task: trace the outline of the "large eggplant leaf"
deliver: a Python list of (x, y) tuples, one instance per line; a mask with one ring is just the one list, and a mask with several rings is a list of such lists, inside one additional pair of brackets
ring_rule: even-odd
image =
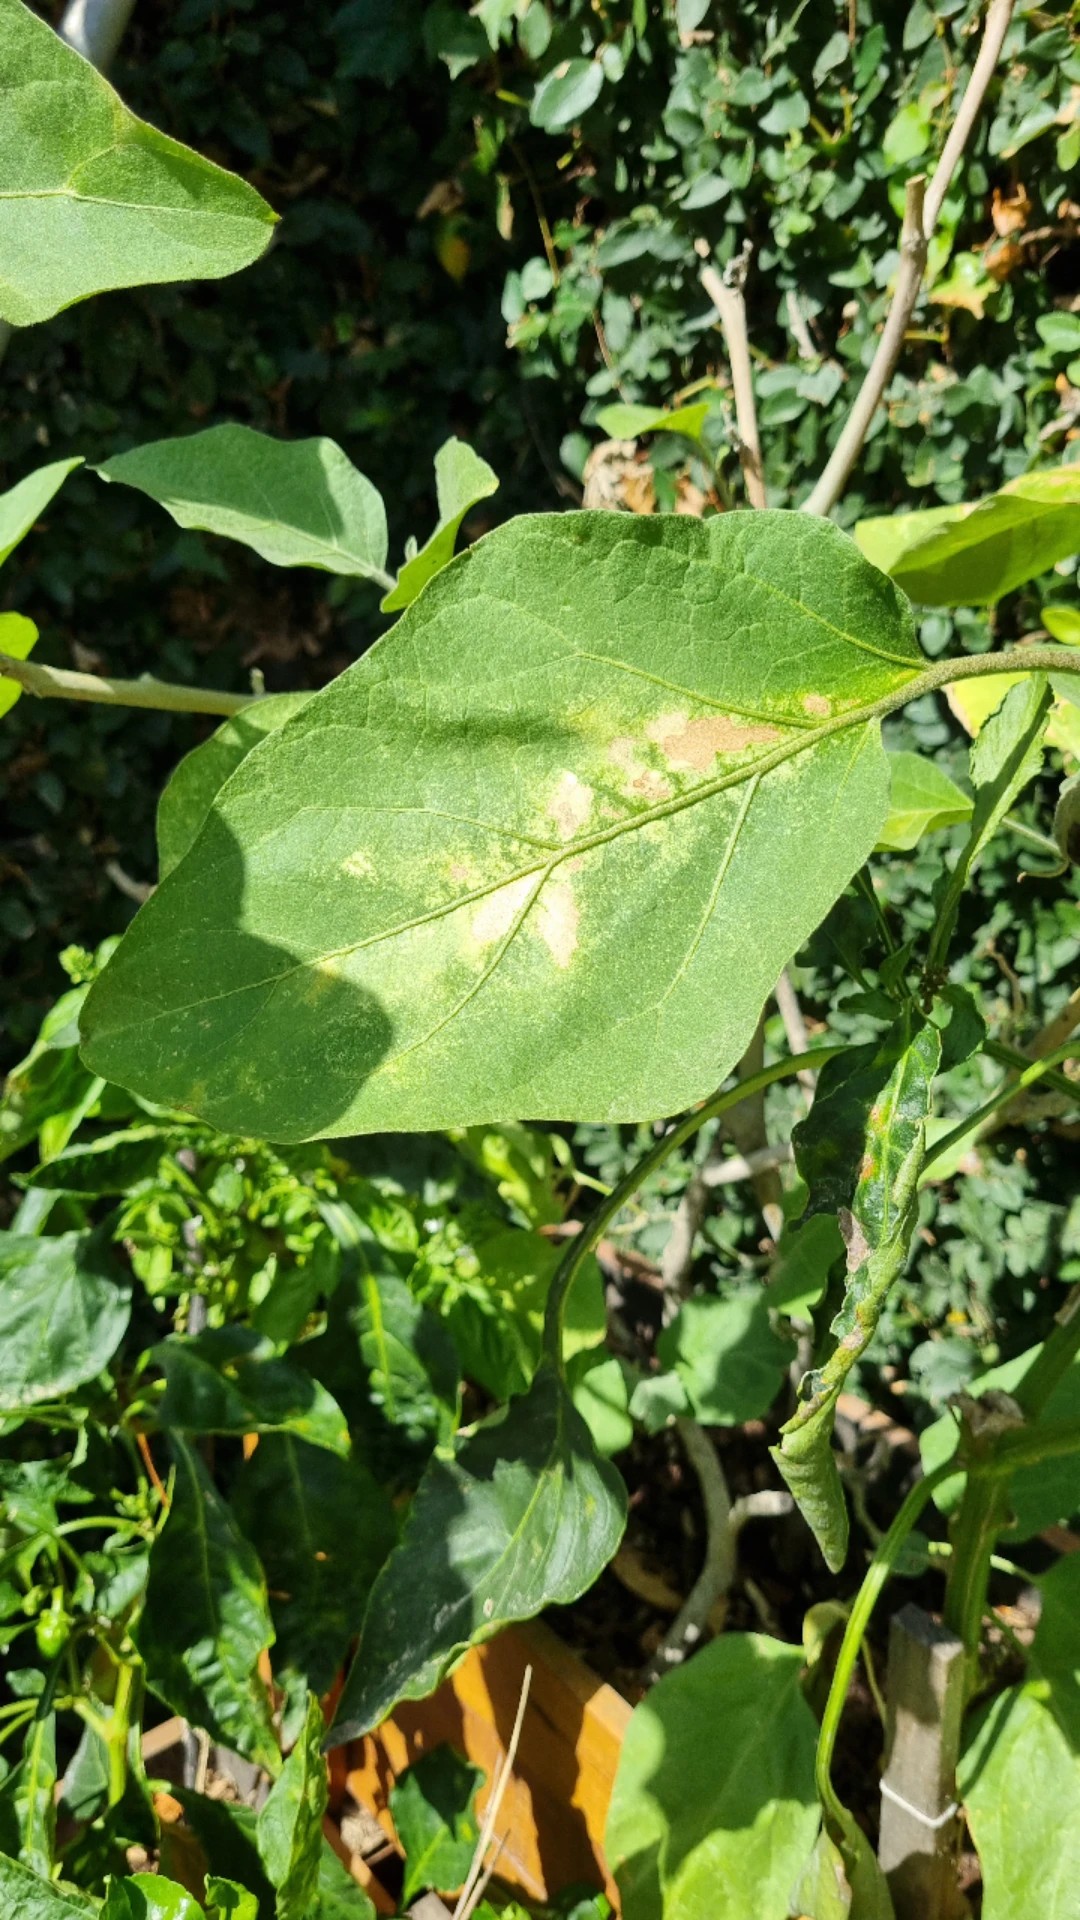
[(466, 513), (481, 500), (497, 491), (499, 481), (492, 468), (465, 443), (453, 437), (441, 447), (435, 457), (435, 473), (439, 519), (435, 530), (421, 549), (406, 559), (396, 583), (380, 604), (382, 612), (399, 611), (410, 605), (422, 588), (453, 556), (455, 540)]
[(233, 1491), (233, 1508), (239, 1523), (257, 1551), (266, 1576), (276, 1636), (275, 1671), (301, 1675), (313, 1692), (325, 1693), (344, 1662), (350, 1642), (359, 1631), (373, 1582), (397, 1537), (388, 1497), (365, 1467), (294, 1438), (291, 1434), (268, 1434), (245, 1463)]
[(991, 1703), (962, 1758), (958, 1777), (959, 1791), (982, 1869), (982, 1920), (1074, 1920), (1080, 1883), (1080, 1758), (1035, 1684), (1008, 1689)]
[(260, 698), (221, 725), (208, 740), (190, 751), (178, 764), (162, 794), (157, 810), (156, 833), (161, 878), (173, 869), (195, 841), (218, 791), (255, 746), (269, 733), (280, 728), (311, 696), (306, 692), (290, 692)]
[(711, 1642), (689, 1664), (663, 1677), (634, 1711), (624, 1740), (607, 1822), (605, 1848), (619, 1889), (624, 1920), (788, 1920), (790, 1897), (814, 1847), (820, 1814), (813, 1780), (817, 1725), (800, 1689), (802, 1651), (765, 1635), (732, 1633)]
[(328, 1391), (291, 1359), (277, 1357), (272, 1341), (247, 1328), (236, 1325), (208, 1330), (196, 1336), (171, 1336), (151, 1350), (166, 1378), (166, 1392), (156, 1412), (162, 1426), (191, 1434), (289, 1433), (314, 1445), (346, 1456), (351, 1444), (345, 1417)]
[(276, 1891), (276, 1920), (310, 1920), (316, 1896), (323, 1839), (322, 1824), (328, 1801), (327, 1766), (321, 1750), (324, 1722), (318, 1698), (309, 1693), (301, 1732), (258, 1816), (257, 1843), (265, 1871)]
[(832, 1446), (835, 1406), (847, 1377), (872, 1340), (890, 1290), (906, 1261), (917, 1216), (919, 1175), (922, 1168), (933, 1084), (941, 1059), (941, 1031), (929, 1022), (915, 1030), (877, 1095), (867, 1116), (862, 1157), (850, 1209), (844, 1206), (838, 1215), (848, 1255), (844, 1301), (830, 1328), (837, 1341), (829, 1356), (802, 1379), (796, 1412), (781, 1429), (781, 1443), (771, 1451), (831, 1570), (838, 1571), (846, 1558), (849, 1524), (846, 1504)]
[(1074, 466), (1019, 477), (979, 503), (941, 507), (859, 522), (854, 535), (866, 557), (890, 576), (918, 603), (949, 606), (990, 604), (1080, 550), (1080, 468)]
[(134, 117), (103, 78), (19, 0), (0, 0), (0, 317), (19, 327), (46, 319), (76, 301), (105, 289), (231, 274), (254, 261), (267, 247), (276, 216), (252, 187)]
[(474, 1856), (480, 1830), (475, 1801), (485, 1775), (448, 1745), (443, 1744), (422, 1756), (401, 1775), (389, 1792), (389, 1802), (397, 1837), (405, 1855), (405, 1875), (401, 1903), (404, 1908), (428, 1888), (452, 1894), (463, 1886)]
[(0, 1411), (9, 1412), (54, 1399), (96, 1377), (108, 1365), (126, 1331), (130, 1315), (130, 1291), (120, 1275), (108, 1244), (100, 1235), (72, 1232), (52, 1237), (0, 1233)]
[(888, 762), (880, 742), (876, 706), (901, 696), (922, 665), (903, 599), (836, 528), (795, 514), (765, 512), (700, 521), (593, 513), (528, 517), (498, 529), (440, 572), (389, 635), (245, 760), (220, 794), (194, 847), (143, 909), (88, 997), (83, 1024), (85, 1057), (98, 1073), (235, 1130), (284, 1140), (378, 1129), (431, 1129), (517, 1115), (605, 1120), (663, 1116), (705, 1096), (741, 1058), (775, 978), (873, 848), (888, 810)]
[(322, 437), (287, 443), (237, 424), (224, 424), (189, 436), (153, 442), (107, 460), (97, 470), (103, 479), (133, 486), (161, 504), (182, 527), (210, 531), (242, 542), (271, 563), (282, 566), (310, 566), (335, 573), (386, 581), (387, 529), (383, 498), (334, 441)]
[[(71, 472), (83, 463), (81, 455), (38, 468), (0, 496), (0, 566), (33, 527)], [(0, 47), (2, 47), (2, 25), (0, 25)], [(10, 651), (5, 645), (1, 650)]]
[(340, 1702), (332, 1737), (339, 1743), (374, 1728), (400, 1700), (421, 1698), (433, 1690), (470, 1646), (491, 1638), (510, 1622), (531, 1618), (549, 1604), (571, 1602), (589, 1587), (617, 1549), (625, 1521), (626, 1493), (619, 1472), (598, 1458), (589, 1435), (553, 1365), (543, 1363), (528, 1393), (458, 1440), (452, 1456), (437, 1454), (427, 1469), (412, 1506), (401, 1541), (372, 1589), (359, 1648)]
[(219, 1741), (273, 1772), (279, 1758), (271, 1727), (268, 1696), (256, 1670), (260, 1653), (274, 1641), (264, 1578), (257, 1559), (198, 1456), (176, 1435), (171, 1440), (176, 1469), (168, 1518), (152, 1549), (146, 1600), (137, 1635), (150, 1687), (174, 1710)]

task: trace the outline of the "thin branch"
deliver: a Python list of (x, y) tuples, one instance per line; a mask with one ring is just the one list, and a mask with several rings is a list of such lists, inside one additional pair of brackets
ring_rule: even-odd
[(900, 265), (889, 311), (878, 346), (834, 451), (801, 510), (821, 517), (830, 513), (841, 496), (861, 452), (872, 420), (894, 372), (921, 286), (927, 251), (954, 173), (970, 137), (997, 64), (1013, 12), (1014, 0), (990, 0), (979, 54), (929, 187), (918, 177), (907, 182)]
[(918, 175), (907, 182), (899, 268), (892, 301), (874, 356), (828, 463), (807, 499), (802, 504), (802, 511), (818, 516), (828, 515), (839, 500), (860, 455), (872, 420), (894, 372), (921, 286), (927, 253), (927, 243), (923, 226), (925, 180)]
[(675, 1424), (687, 1456), (698, 1477), (704, 1505), (706, 1524), (706, 1546), (703, 1567), (682, 1608), (658, 1647), (645, 1673), (648, 1685), (681, 1663), (699, 1642), (713, 1606), (731, 1587), (736, 1567), (736, 1540), (731, 1523), (732, 1501), (720, 1460), (712, 1441), (695, 1419), (681, 1418)]
[(767, 505), (752, 375), (745, 307), (744, 288), (749, 264), (750, 250), (748, 241), (739, 255), (729, 262), (721, 276), (712, 265), (701, 270), (701, 284), (716, 308), (725, 337), (733, 384), (740, 459), (750, 506), (761, 509)]
[[(809, 1051), (809, 1037), (807, 1027), (797, 995), (787, 970), (781, 973), (774, 990), (774, 996), (784, 1027), (789, 1047), (794, 1054)], [(816, 1088), (816, 1074), (806, 1071), (798, 1075), (799, 1084), (812, 1102)]]
[(133, 680), (108, 678), (44, 665), (38, 662), (22, 660), (0, 652), (0, 677), (13, 679), (25, 693), (41, 698), (64, 698), (93, 703), (136, 708), (230, 716), (253, 703), (255, 696), (231, 694), (220, 690), (177, 685), (146, 676)]
[(703, 1164), (697, 1176), (708, 1189), (753, 1179), (765, 1171), (793, 1164), (794, 1152), (790, 1142), (783, 1141), (753, 1149), (749, 1153), (715, 1157), (711, 1154)]

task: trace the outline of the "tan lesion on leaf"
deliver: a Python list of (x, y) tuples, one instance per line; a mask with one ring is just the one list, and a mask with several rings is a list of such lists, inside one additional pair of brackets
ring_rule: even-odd
[(828, 718), (832, 712), (832, 701), (825, 695), (814, 693), (805, 695), (802, 702), (803, 708), (807, 715), (816, 718)]
[(357, 849), (342, 862), (341, 871), (352, 878), (361, 879), (374, 878), (374, 866), (368, 855), (361, 849)]
[(585, 827), (592, 811), (594, 797), (593, 790), (570, 769), (561, 774), (549, 801), (547, 811), (561, 839), (569, 842)]
[(627, 798), (642, 800), (651, 805), (661, 803), (671, 797), (674, 790), (672, 784), (658, 769), (648, 766), (640, 759), (637, 745), (630, 737), (620, 737), (611, 742), (607, 756), (622, 777), (624, 792)]
[(539, 933), (557, 966), (565, 970), (570, 964), (578, 945), (579, 908), (569, 880), (557, 880), (548, 884), (540, 899), (536, 922)]
[(646, 737), (659, 747), (674, 770), (710, 772), (717, 756), (741, 751), (754, 746), (778, 742), (782, 737), (779, 729), (767, 724), (741, 722), (730, 716), (718, 714), (690, 718), (685, 712), (677, 711), (660, 715), (646, 726)]

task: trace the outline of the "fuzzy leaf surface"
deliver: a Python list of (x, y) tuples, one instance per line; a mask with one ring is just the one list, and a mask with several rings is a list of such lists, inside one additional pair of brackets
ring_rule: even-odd
[(374, 1586), (356, 1659), (347, 1679), (332, 1737), (338, 1744), (377, 1725), (400, 1700), (422, 1698), (434, 1689), (468, 1648), (492, 1637), (507, 1623), (532, 1618), (548, 1604), (569, 1602), (587, 1589), (616, 1550), (625, 1524), (626, 1494), (620, 1474), (599, 1456), (554, 1367), (544, 1362), (528, 1393), (457, 1441), (453, 1455), (437, 1454), (426, 1469), (400, 1541)]
[(225, 424), (189, 436), (150, 443), (105, 461), (96, 471), (106, 480), (135, 487), (162, 505), (180, 526), (213, 532), (243, 543), (275, 565), (309, 566), (344, 575), (377, 578), (383, 572), (387, 551), (387, 527), (382, 497), (334, 441), (322, 437), (288, 443), (237, 424)]
[(19, 0), (0, 0), (0, 317), (19, 327), (43, 320), (75, 302), (105, 289), (228, 275), (255, 261), (268, 244), (276, 217), (254, 188), (143, 122), (127, 110), (107, 81)]
[(267, 734), (280, 728), (311, 697), (304, 691), (266, 696), (223, 723), (208, 740), (190, 751), (177, 765), (157, 804), (156, 834), (161, 878), (176, 865), (193, 844), (215, 798), (227, 779)]
[(221, 792), (194, 847), (144, 908), (90, 993), (82, 1022), (86, 1059), (99, 1074), (234, 1130), (285, 1140), (374, 1130), (442, 1128), (516, 1116), (627, 1121), (682, 1110), (716, 1086), (742, 1056), (775, 978), (874, 847), (888, 808), (888, 763), (879, 739), (877, 704), (901, 696), (923, 665), (903, 599), (836, 528), (789, 512), (644, 519), (601, 513), (527, 517), (495, 531), (438, 574), (390, 634), (246, 759)]

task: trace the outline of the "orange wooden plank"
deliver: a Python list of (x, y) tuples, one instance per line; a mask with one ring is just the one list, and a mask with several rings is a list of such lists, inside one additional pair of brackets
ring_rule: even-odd
[(425, 1701), (403, 1703), (389, 1722), (350, 1749), (348, 1784), (356, 1799), (371, 1808), (389, 1833), (388, 1791), (395, 1778), (422, 1754), (447, 1741), (483, 1770), (487, 1782), (478, 1799), (481, 1813), (510, 1738), (526, 1664), (533, 1665), (533, 1677), (514, 1772), (501, 1806), (496, 1835), (505, 1839), (498, 1874), (534, 1899), (545, 1899), (573, 1882), (603, 1885), (617, 1908), (616, 1893), (602, 1854), (603, 1833), (619, 1754), (631, 1710), (626, 1702), (596, 1676), (541, 1623), (511, 1629), (469, 1654), (442, 1688)]

